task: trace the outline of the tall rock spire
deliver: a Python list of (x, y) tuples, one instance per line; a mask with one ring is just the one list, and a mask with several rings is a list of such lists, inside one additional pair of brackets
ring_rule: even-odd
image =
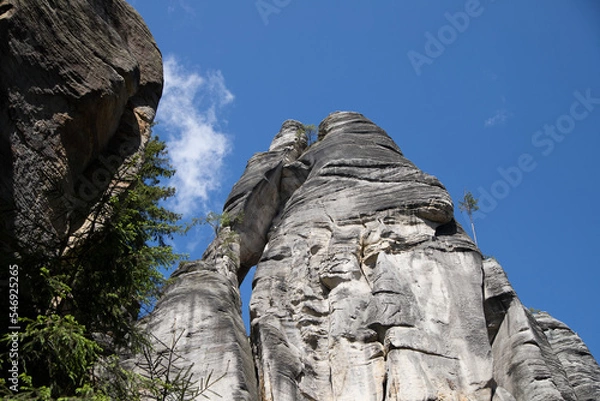
[(453, 203), (438, 179), (422, 172), (403, 156), (386, 132), (358, 113), (334, 113), (320, 124), (320, 141), (301, 156), (297, 163), (308, 166), (311, 172), (282, 209), (279, 223), (271, 229), (267, 250), (258, 264), (251, 303), (252, 339), (255, 348), (262, 400), (333, 400), (438, 399), (464, 396), (482, 400), (491, 398), (492, 367), (485, 318), (483, 314), (481, 255), (453, 221)]

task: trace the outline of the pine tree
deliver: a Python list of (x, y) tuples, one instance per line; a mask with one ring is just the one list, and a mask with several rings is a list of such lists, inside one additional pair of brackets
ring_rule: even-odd
[(469, 217), (471, 228), (473, 235), (475, 243), (478, 246), (477, 238), (473, 218), (473, 212), (479, 210), (478, 199), (474, 197), (470, 191), (465, 190), (463, 200), (459, 204), (459, 210), (466, 212)]
[[(174, 188), (161, 186), (161, 180), (172, 176), (175, 171), (169, 163), (165, 143), (154, 137), (148, 141), (143, 157), (130, 161), (140, 167), (135, 175), (127, 178), (130, 185), (126, 191), (103, 197), (98, 204), (104, 218), (101, 223), (95, 224), (75, 246), (51, 259), (28, 255), (28, 264), (23, 263), (22, 278), (33, 288), (30, 309), (21, 308), (20, 321), (25, 328), (19, 333), (19, 342), (24, 352), (19, 353), (23, 387), (19, 399), (42, 399), (59, 398), (104, 400), (101, 389), (95, 388), (95, 379), (90, 375), (96, 363), (123, 347), (133, 352), (147, 345), (148, 341), (135, 324), (141, 309), (152, 304), (158, 295), (165, 280), (162, 271), (169, 268), (184, 256), (174, 253), (167, 240), (177, 234), (184, 234), (189, 227), (180, 224), (181, 216), (163, 207), (162, 202), (175, 194)], [(4, 381), (0, 379), (0, 396), (11, 394)], [(0, 365), (7, 360), (5, 355), (0, 355)], [(97, 398), (81, 394), (98, 394)]]

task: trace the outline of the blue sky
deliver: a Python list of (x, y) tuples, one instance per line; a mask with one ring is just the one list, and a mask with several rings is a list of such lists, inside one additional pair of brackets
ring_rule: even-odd
[[(297, 119), (306, 124), (317, 124), (333, 110), (360, 111), (388, 132), (411, 161), (443, 182), (457, 204), (466, 187), (481, 199), (482, 210), (475, 223), (482, 253), (498, 258), (524, 305), (547, 311), (579, 333), (596, 357), (600, 357), (599, 266), (596, 250), (600, 243), (600, 219), (595, 200), (600, 199), (598, 153), (600, 142), (600, 3), (593, 0), (522, 2), (516, 0), (420, 1), (320, 1), (274, 0), (255, 1), (129, 0), (145, 19), (165, 58), (166, 88), (159, 110), (156, 132), (168, 142), (178, 174), (173, 183), (179, 191), (173, 206), (190, 218), (221, 209), (224, 199), (254, 153), (265, 150), (285, 119)], [(198, 259), (210, 238), (210, 230), (198, 230), (175, 243), (178, 249)], [(467, 216), (457, 215), (458, 220), (468, 229)], [(247, 298), (250, 281), (246, 279), (242, 292)]]

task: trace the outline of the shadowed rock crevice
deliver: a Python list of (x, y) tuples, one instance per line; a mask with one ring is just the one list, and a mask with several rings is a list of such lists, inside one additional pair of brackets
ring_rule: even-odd
[(9, 3), (6, 1), (2, 1), (0, 4), (0, 19), (3, 18), (9, 18), (10, 16), (9, 12), (14, 8), (14, 5)]
[(458, 233), (457, 223), (453, 218), (450, 222), (440, 225), (435, 229), (435, 235), (438, 236), (450, 236), (454, 235)]

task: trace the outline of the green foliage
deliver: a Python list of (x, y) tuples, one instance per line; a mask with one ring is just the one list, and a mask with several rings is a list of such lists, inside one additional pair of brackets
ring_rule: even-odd
[(470, 215), (475, 211), (479, 210), (478, 203), (478, 199), (475, 198), (470, 191), (465, 191), (463, 199), (459, 204), (459, 209), (466, 212)]
[[(147, 143), (143, 162), (128, 191), (123, 194), (111, 196), (107, 201), (112, 213), (109, 224), (105, 224), (93, 231), (83, 244), (55, 262), (50, 269), (57, 282), (64, 283), (71, 291), (68, 297), (60, 297), (60, 302), (53, 302), (51, 309), (71, 311), (78, 321), (86, 326), (90, 332), (109, 333), (116, 344), (121, 345), (136, 339), (130, 336), (134, 334), (132, 326), (140, 307), (149, 305), (158, 295), (164, 279), (159, 268), (169, 268), (183, 256), (174, 253), (165, 240), (176, 234), (184, 234), (188, 229), (178, 224), (180, 216), (159, 204), (174, 195), (174, 188), (160, 186), (160, 179), (173, 176), (174, 171), (168, 162), (165, 144), (154, 137)], [(59, 295), (54, 290), (53, 301)]]
[(220, 214), (211, 211), (202, 219), (197, 219), (195, 220), (197, 223), (209, 225), (214, 231), (215, 236), (217, 236), (221, 228), (234, 226), (234, 225), (243, 221), (243, 215), (240, 214), (233, 216), (227, 212)]
[(23, 346), (21, 352), (23, 356), (23, 362), (22, 366), (25, 371), (31, 371), (39, 366), (33, 366), (42, 364), (54, 381), (54, 390), (59, 393), (70, 393), (84, 385), (92, 366), (97, 359), (99, 354), (102, 350), (97, 343), (86, 337), (86, 328), (74, 320), (72, 315), (60, 316), (53, 314), (48, 316), (39, 315), (36, 320), (24, 319), (24, 323), (28, 323), (25, 329), (19, 336), (20, 342)]
[(465, 190), (463, 200), (459, 204), (459, 210), (466, 212), (469, 218), (474, 239), (476, 246), (477, 244), (477, 239), (473, 217), (473, 212), (479, 210), (478, 199), (474, 197), (470, 191)]
[[(26, 323), (26, 329), (19, 334), (19, 342), (24, 346), (20, 349), (22, 370), (34, 373), (42, 367), (46, 374), (53, 379), (49, 386), (42, 385), (38, 387), (34, 385), (32, 376), (26, 373), (22, 373), (19, 378), (20, 384), (20, 390), (18, 394), (14, 394), (4, 386), (0, 386), (0, 395), (7, 396), (14, 400), (53, 400), (52, 394), (68, 394), (85, 395), (83, 399), (100, 401), (105, 399), (94, 391), (91, 385), (91, 371), (102, 350), (96, 342), (86, 337), (85, 327), (76, 322), (73, 316), (68, 315), (64, 316), (53, 315), (45, 316), (39, 315), (36, 320), (23, 319), (22, 323)], [(70, 397), (58, 397), (59, 400), (74, 399)]]
[[(238, 253), (231, 247), (236, 243), (237, 238), (237, 234), (234, 229), (235, 225), (241, 223), (244, 217), (242, 213), (234, 215), (227, 212), (220, 214), (211, 211), (203, 218), (199, 219), (195, 219), (195, 223), (200, 224), (207, 224), (213, 229), (215, 237), (221, 241), (220, 251), (232, 261), (235, 263), (239, 263)], [(214, 253), (212, 257), (216, 258), (218, 254)], [(230, 228), (227, 230), (223, 229)]]
[[(79, 392), (83, 393), (86, 390), (98, 397), (103, 396), (111, 400), (122, 400), (135, 401), (140, 399), (141, 392), (144, 387), (142, 377), (138, 374), (121, 366), (119, 358), (115, 355), (110, 355), (100, 359), (96, 365), (96, 373), (94, 379), (94, 386), (89, 389), (83, 389)], [(143, 347), (149, 347), (148, 344)]]
[[(135, 322), (141, 309), (149, 306), (158, 295), (165, 280), (161, 271), (173, 265), (184, 256), (175, 253), (166, 240), (176, 235), (185, 234), (190, 227), (179, 224), (181, 216), (165, 208), (161, 203), (175, 194), (174, 188), (161, 186), (161, 180), (172, 176), (174, 171), (167, 158), (166, 145), (153, 136), (148, 142), (143, 157), (131, 160), (131, 164), (141, 166), (137, 174), (115, 180), (115, 185), (130, 184), (127, 191), (106, 191), (88, 229), (76, 244), (53, 258), (38, 258), (34, 255), (22, 255), (26, 263), (19, 263), (23, 268), (21, 275), (22, 288), (30, 297), (20, 310), (27, 328), (20, 334), (22, 378), (22, 391), (17, 399), (67, 399), (104, 400), (108, 391), (106, 385), (94, 379), (91, 366), (100, 363), (107, 369), (111, 368), (104, 362), (118, 349), (124, 347), (134, 352), (147, 346), (147, 340), (135, 327)], [(132, 381), (133, 377), (113, 366), (113, 373)], [(0, 388), (0, 394), (9, 392), (5, 383)], [(96, 341), (103, 338), (101, 347)]]
[(182, 330), (177, 336), (174, 332), (170, 345), (165, 343), (155, 336), (154, 340), (161, 346), (158, 353), (155, 349), (144, 347), (143, 352), (143, 360), (138, 366), (144, 379), (143, 387), (146, 393), (151, 399), (159, 401), (174, 400), (179, 400), (183, 401), (194, 400), (199, 396), (209, 399), (208, 394), (221, 398), (222, 397), (210, 388), (226, 376), (226, 372), (217, 378), (213, 378), (213, 371), (209, 372), (206, 378), (195, 380), (191, 371), (195, 363), (186, 364), (184, 359), (177, 351), (177, 345), (184, 333)]
[(33, 388), (31, 377), (23, 373), (19, 375), (20, 388), (18, 393), (14, 393), (6, 387), (6, 384), (0, 380), (0, 394), (2, 400), (19, 401), (52, 401), (51, 389), (44, 386), (37, 388)]
[(317, 142), (318, 138), (318, 131), (317, 127), (313, 124), (309, 124), (311, 125), (302, 125), (302, 126), (298, 131), (298, 133), (299, 137), (303, 137), (306, 139), (307, 145), (309, 147), (313, 144)]

